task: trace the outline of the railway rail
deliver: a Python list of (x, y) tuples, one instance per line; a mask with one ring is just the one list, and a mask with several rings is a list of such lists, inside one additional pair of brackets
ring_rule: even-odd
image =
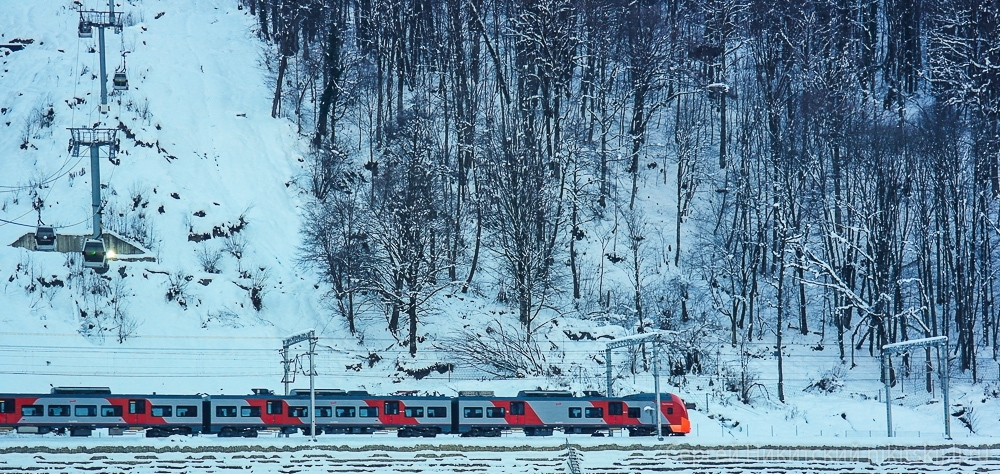
[(928, 472), (1000, 472), (1000, 445), (948, 445), (846, 446), (716, 445), (633, 443), (623, 438), (620, 443), (568, 437), (569, 442), (553, 439), (543, 440), (512, 437), (493, 441), (473, 440), (466, 443), (430, 444), (414, 440), (384, 442), (300, 445), (284, 439), (260, 439), (260, 444), (221, 443), (213, 438), (209, 444), (175, 442), (161, 440), (151, 443), (136, 436), (133, 444), (109, 444), (98, 439), (79, 446), (67, 438), (50, 439), (50, 443), (39, 443), (39, 438), (0, 435), (0, 472), (126, 472), (130, 474), (170, 472), (229, 473), (238, 468), (246, 472), (293, 474), (326, 473), (415, 473), (432, 474), (462, 472), (487, 474), (512, 472), (606, 474), (654, 473), (769, 473), (778, 474), (868, 472), (891, 473)]

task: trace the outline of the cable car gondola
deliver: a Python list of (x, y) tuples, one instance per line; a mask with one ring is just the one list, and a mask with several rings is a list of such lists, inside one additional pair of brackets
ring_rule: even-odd
[(53, 227), (49, 226), (38, 226), (34, 235), (35, 245), (35, 249), (39, 251), (56, 251), (56, 234)]
[(91, 24), (86, 22), (81, 19), (78, 28), (78, 36), (81, 38), (92, 38), (93, 34), (93, 28)]
[(113, 77), (113, 89), (121, 91), (128, 89), (128, 81), (126, 76), (124, 72), (116, 72)]
[(122, 53), (122, 63), (121, 68), (117, 69), (113, 77), (113, 90), (123, 91), (128, 89), (128, 82), (126, 74), (126, 68), (125, 57), (126, 53), (124, 50)]
[(82, 251), (83, 255), (83, 267), (90, 268), (101, 269), (107, 267), (107, 253), (103, 239), (89, 239), (85, 241)]

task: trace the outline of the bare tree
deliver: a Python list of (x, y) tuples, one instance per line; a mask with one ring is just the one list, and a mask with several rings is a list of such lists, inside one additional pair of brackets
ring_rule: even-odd
[(408, 324), (407, 342), (411, 356), (417, 353), (418, 326), (420, 307), (429, 298), (450, 285), (450, 281), (441, 281), (439, 273), (444, 269), (441, 263), (444, 250), (442, 237), (446, 231), (447, 217), (442, 214), (441, 170), (436, 164), (430, 118), (426, 109), (414, 106), (402, 119), (397, 129), (388, 129), (386, 139), (388, 145), (382, 152), (381, 173), (372, 184), (375, 189), (376, 205), (372, 210), (372, 218), (367, 225), (375, 246), (371, 277), (389, 308), (388, 328), (395, 334), (398, 330), (400, 313), (405, 312)]

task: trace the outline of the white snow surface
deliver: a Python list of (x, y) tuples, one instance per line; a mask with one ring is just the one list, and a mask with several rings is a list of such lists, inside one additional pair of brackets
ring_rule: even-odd
[[(374, 312), (361, 317), (361, 337), (354, 337), (321, 299), (326, 288), (314, 271), (297, 263), (305, 193), (305, 143), (290, 120), (270, 118), (273, 77), (264, 65), (264, 46), (253, 33), (254, 20), (232, 0), (119, 0), (127, 25), (120, 35), (107, 31), (109, 74), (121, 65), (121, 49), (126, 50), (130, 90), (110, 93), (111, 113), (99, 114), (97, 37), (78, 39), (76, 3), (68, 0), (0, 0), (0, 45), (19, 39), (34, 40), (20, 51), (0, 50), (0, 291), (0, 393), (47, 393), (52, 386), (108, 386), (118, 393), (248, 394), (256, 386), (282, 392), (281, 339), (314, 328), (319, 338), (317, 386), (385, 393), (408, 389), (454, 396), (459, 390), (493, 390), (500, 396), (535, 388), (604, 389), (604, 367), (590, 358), (603, 356), (606, 339), (575, 342), (562, 335), (564, 330), (619, 337), (632, 335), (612, 322), (553, 315), (559, 325), (542, 334), (551, 363), (562, 366), (563, 377), (495, 381), (462, 369), (417, 380), (400, 371), (449, 361), (433, 343), (457, 328), (456, 320), (480, 325), (512, 314), (487, 296), (445, 293), (422, 321), (421, 332), (427, 335), (415, 359), (384, 330), (384, 317)], [(742, 404), (708, 377), (664, 377), (663, 389), (696, 404), (688, 443), (767, 443), (810, 446), (848, 443), (887, 444), (878, 360), (858, 350), (854, 369), (840, 364), (833, 341), (815, 351), (816, 339), (791, 334), (785, 352), (786, 403), (777, 402), (772, 356), (765, 340), (752, 349), (765, 355), (751, 361), (762, 375), (751, 406)], [(101, 159), (101, 179), (107, 201), (126, 209), (137, 192), (148, 202), (143, 209), (156, 238), (148, 254), (156, 261), (112, 261), (105, 277), (124, 282), (121, 301), (138, 326), (119, 344), (113, 327), (97, 336), (84, 337), (81, 312), (92, 309), (95, 299), (81, 290), (95, 274), (80, 269), (79, 257), (57, 252), (34, 252), (9, 245), (34, 230), (38, 216), (32, 202), (42, 199), (41, 219), (63, 234), (87, 235), (91, 231), (90, 156), (73, 157), (68, 151), (69, 127), (118, 127), (119, 120), (137, 136), (130, 140), (121, 132), (120, 164)], [(963, 443), (993, 443), (1000, 434), (996, 373), (977, 385), (958, 379), (952, 382), (951, 403), (973, 409), (974, 434), (952, 416), (952, 435)], [(899, 441), (923, 443), (942, 441), (943, 407), (937, 397), (915, 406), (894, 406), (892, 416)], [(208, 232), (215, 226), (236, 224), (245, 217), (246, 251), (240, 260), (224, 252), (219, 274), (203, 273), (196, 254), (199, 248), (223, 249), (222, 237), (195, 244), (187, 235)], [(253, 310), (239, 270), (267, 270), (263, 311)], [(634, 375), (617, 370), (616, 394), (653, 390), (649, 373)], [(0, 447), (37, 443), (55, 446), (96, 441), (0, 435)], [(812, 381), (836, 371), (843, 387), (830, 393), (804, 390)], [(166, 298), (167, 288), (177, 275), (187, 275), (186, 307)], [(643, 183), (648, 204), (672, 194), (653, 177)], [(54, 122), (44, 129), (31, 125), (51, 106)], [(669, 205), (650, 205), (650, 214), (666, 220)], [(733, 350), (722, 342), (718, 355), (736, 360)], [(292, 386), (302, 388), (309, 382), (300, 372)], [(383, 359), (369, 365), (368, 356), (374, 352)], [(85, 0), (88, 10), (107, 6)]]

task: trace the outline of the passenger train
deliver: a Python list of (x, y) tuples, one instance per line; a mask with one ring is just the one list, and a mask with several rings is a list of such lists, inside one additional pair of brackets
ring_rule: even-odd
[[(400, 392), (390, 395), (372, 395), (365, 391), (323, 390), (315, 391), (315, 434), (367, 434), (392, 430), (400, 437), (433, 437), (439, 434), (450, 434), (468, 437), (496, 437), (509, 430), (518, 430), (529, 436), (550, 436), (557, 430), (567, 433), (600, 435), (610, 430), (627, 430), (631, 436), (655, 435), (658, 415), (663, 435), (685, 435), (691, 431), (686, 404), (675, 394), (661, 394), (660, 410), (655, 410), (655, 394), (647, 393), (616, 397), (590, 392), (577, 397), (570, 391), (523, 390), (515, 397), (499, 397), (490, 392), (461, 392), (455, 397), (419, 395), (414, 392)], [(277, 395), (266, 389), (254, 389), (252, 395), (119, 395), (104, 387), (56, 387), (48, 394), (0, 394), (0, 430), (41, 434), (52, 433), (89, 437), (95, 429), (108, 429), (109, 435), (122, 434), (126, 430), (144, 430), (147, 437), (164, 437), (172, 435), (213, 434), (223, 437), (257, 437), (258, 431), (269, 430), (289, 434), (299, 432), (310, 435), (310, 390), (292, 390), (289, 396)]]

